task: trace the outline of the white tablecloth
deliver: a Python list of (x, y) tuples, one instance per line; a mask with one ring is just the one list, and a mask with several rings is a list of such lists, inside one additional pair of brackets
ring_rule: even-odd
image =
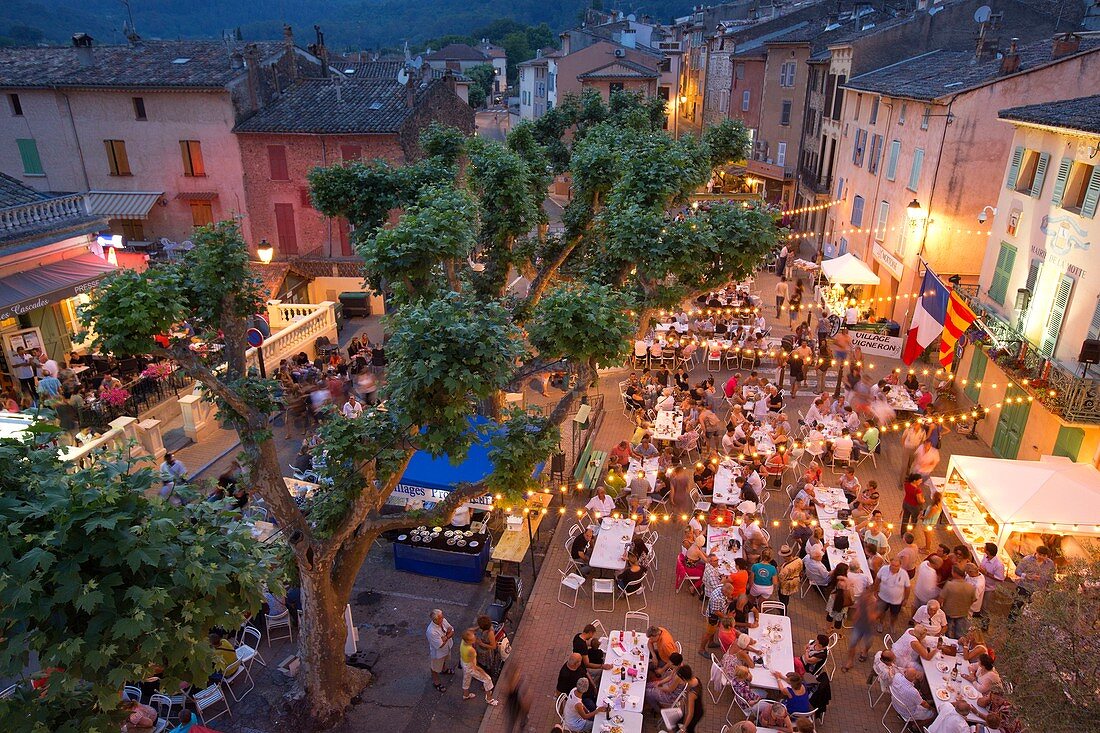
[(649, 482), (652, 491), (656, 491), (656, 480), (658, 472), (658, 457), (645, 459), (644, 464), (640, 463), (636, 458), (632, 458), (628, 464), (627, 477), (626, 475), (628, 485), (633, 478), (637, 477), (638, 473), (644, 471), (645, 477)]
[[(605, 661), (612, 666), (612, 670), (605, 670), (601, 676), (597, 701), (599, 705), (609, 704), (612, 716), (621, 711), (641, 715), (648, 669), (649, 651), (647, 641), (643, 631), (637, 633), (612, 630), (609, 635)], [(618, 672), (620, 667), (633, 668), (637, 674), (633, 677), (627, 674), (624, 682)]]
[(728, 574), (733, 572), (735, 568), (734, 563), (735, 559), (743, 556), (740, 548), (731, 551), (728, 546), (728, 540), (732, 538), (740, 541), (740, 537), (736, 527), (707, 525), (707, 544), (708, 554), (713, 552), (717, 555), (723, 571)]
[(718, 504), (735, 505), (740, 503), (740, 491), (734, 483), (735, 478), (739, 473), (739, 466), (730, 460), (723, 460), (716, 471), (714, 479), (714, 489), (712, 497), (712, 503)]
[(680, 411), (660, 410), (657, 413), (652, 431), (654, 439), (659, 440), (665, 440), (674, 441), (683, 433), (683, 415)]
[(619, 571), (625, 568), (626, 564), (624, 557), (625, 550), (632, 542), (635, 522), (631, 519), (615, 519), (606, 516), (601, 522), (599, 532), (596, 536), (589, 563), (592, 567)]
[(605, 713), (598, 713), (593, 720), (593, 733), (601, 733), (605, 726), (617, 726), (622, 729), (622, 733), (642, 733), (643, 717), (641, 713), (631, 712), (625, 711), (613, 711), (610, 715), (618, 721), (613, 724)]
[[(963, 694), (968, 703), (983, 714), (988, 713), (987, 709), (979, 707), (976, 703), (978, 695), (972, 683), (962, 679), (961, 675), (970, 666), (960, 657), (944, 656), (941, 652), (937, 652), (932, 660), (921, 660), (923, 670), (933, 696), (933, 700), (937, 706), (953, 701), (958, 694)], [(957, 662), (959, 666), (959, 677), (953, 684), (950, 680), (950, 670)], [(935, 646), (938, 641), (938, 637), (927, 637), (924, 643)], [(980, 722), (980, 719), (972, 714), (967, 717), (972, 722)], [(956, 644), (954, 640), (944, 637), (944, 644)], [(965, 693), (968, 687), (973, 691), (969, 697)], [(949, 699), (942, 699), (945, 693)], [(940, 690), (947, 690), (941, 694)]]
[[(758, 627), (749, 630), (750, 637), (756, 642), (755, 646), (765, 652), (764, 656), (765, 662), (764, 666), (755, 666), (752, 670), (752, 686), (772, 690), (778, 690), (778, 684), (771, 671), (776, 671), (785, 674), (795, 671), (794, 663), (792, 630), (789, 617), (772, 614), (760, 614)], [(766, 637), (771, 627), (777, 627), (779, 634), (779, 642)]]
[(907, 389), (900, 385), (896, 385), (891, 387), (886, 396), (888, 404), (894, 409), (898, 411), (902, 411), (915, 412), (919, 410), (918, 406)]
[[(850, 565), (853, 561), (858, 561), (862, 573), (866, 578), (869, 586), (874, 579), (870, 572), (868, 561), (860, 539), (854, 528), (837, 530), (834, 525), (837, 520), (838, 510), (849, 506), (842, 490), (836, 487), (820, 487), (815, 490), (816, 500), (828, 506), (817, 506), (818, 519), (828, 545), (827, 554), (830, 566), (835, 568), (838, 563), (843, 562)], [(849, 548), (845, 551), (838, 550), (834, 545), (835, 539), (839, 534), (849, 537)]]

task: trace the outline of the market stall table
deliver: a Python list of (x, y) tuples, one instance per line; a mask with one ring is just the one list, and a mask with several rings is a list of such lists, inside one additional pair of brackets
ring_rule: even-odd
[(675, 441), (683, 433), (683, 422), (684, 418), (683, 413), (678, 410), (661, 410), (657, 412), (652, 431), (654, 439), (658, 440)]
[[(861, 574), (867, 578), (868, 587), (875, 580), (871, 574), (865, 551), (858, 535), (854, 528), (848, 527), (838, 519), (838, 511), (849, 506), (842, 489), (834, 487), (818, 487), (815, 492), (817, 501), (825, 506), (816, 506), (818, 519), (827, 543), (827, 556), (830, 568), (834, 568), (841, 562), (851, 565), (854, 560), (859, 563)], [(834, 546), (837, 536), (844, 536), (848, 538), (849, 546), (847, 550), (839, 550)]]
[(777, 671), (783, 674), (794, 672), (793, 638), (790, 618), (782, 615), (763, 613), (758, 615), (758, 625), (748, 631), (750, 637), (756, 642), (754, 646), (763, 651), (763, 665), (753, 666), (751, 686), (771, 690), (779, 690), (778, 684), (772, 672)]
[(477, 583), (483, 579), (485, 567), (491, 552), (491, 537), (486, 530), (476, 531), (440, 526), (430, 527), (423, 525), (398, 536), (393, 543), (394, 565), (397, 570), (464, 582)]
[(610, 517), (604, 517), (601, 522), (589, 560), (590, 567), (619, 571), (623, 570), (626, 566), (625, 554), (627, 549), (632, 542), (635, 524), (634, 520), (626, 518), (618, 519)]
[(545, 515), (544, 511), (549, 505), (553, 498), (552, 494), (541, 492), (537, 492), (528, 497), (526, 505), (526, 517), (518, 529), (506, 529), (498, 539), (492, 552), (492, 559), (498, 562), (504, 562), (521, 563), (531, 545), (531, 538), (536, 536), (541, 523)]
[(649, 648), (644, 632), (637, 632), (614, 630), (609, 633), (605, 662), (611, 665), (611, 670), (605, 670), (601, 676), (597, 701), (598, 705), (610, 705), (612, 715), (624, 712), (641, 715), (644, 698), (649, 659)]
[[(971, 682), (965, 680), (960, 676), (969, 666), (960, 655), (947, 655), (940, 649), (931, 660), (921, 659), (922, 668), (936, 704), (951, 703), (960, 695), (976, 710), (982, 714), (987, 714), (988, 710), (977, 705), (976, 701), (980, 695)], [(935, 646), (939, 637), (926, 637), (926, 643)], [(950, 679), (951, 671), (958, 665), (958, 677), (954, 681)], [(970, 722), (981, 722), (981, 718), (971, 713), (967, 718)], [(944, 644), (957, 646), (957, 641), (943, 637)]]

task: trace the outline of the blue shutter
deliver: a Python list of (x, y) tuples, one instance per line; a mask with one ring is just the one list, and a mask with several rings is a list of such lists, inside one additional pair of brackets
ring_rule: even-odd
[(1073, 278), (1067, 275), (1062, 275), (1057, 287), (1053, 301), (1050, 305), (1051, 311), (1040, 342), (1040, 353), (1047, 358), (1053, 358), (1074, 283)]
[(1094, 218), (1100, 198), (1100, 166), (1094, 166), (1088, 183), (1088, 187), (1081, 208), (1081, 216), (1088, 218)]
[(1014, 264), (1016, 253), (1016, 247), (1002, 241), (988, 293), (990, 298), (1003, 306), (1008, 285)]
[(1100, 338), (1100, 300), (1098, 300), (1093, 313), (1090, 324), (1088, 335), (1088, 339), (1096, 339)]
[(1015, 188), (1025, 148), (1022, 146), (1017, 146), (1014, 151), (1006, 182), (1006, 188), (1013, 189)]
[(1052, 194), (1051, 201), (1053, 205), (1058, 206), (1061, 204), (1073, 162), (1073, 158), (1066, 157), (1061, 160), (1058, 171)]
[(886, 170), (886, 179), (893, 182), (896, 178), (897, 167), (900, 154), (901, 143), (898, 139), (891, 142)]
[(1042, 153), (1039, 157), (1037, 164), (1032, 186), (1029, 193), (1030, 197), (1037, 198), (1040, 196), (1044, 182), (1050, 158), (1050, 154)]

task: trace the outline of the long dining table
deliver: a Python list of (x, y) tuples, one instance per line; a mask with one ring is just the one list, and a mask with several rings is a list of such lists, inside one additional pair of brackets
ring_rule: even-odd
[(589, 560), (589, 566), (596, 568), (617, 571), (623, 570), (626, 566), (625, 552), (633, 540), (635, 521), (629, 518), (616, 519), (612, 517), (605, 517), (601, 520)]
[(754, 641), (755, 646), (763, 652), (763, 664), (755, 665), (751, 671), (752, 675), (751, 686), (771, 690), (778, 690), (779, 686), (773, 674), (776, 671), (785, 674), (795, 671), (793, 636), (790, 618), (786, 616), (767, 613), (757, 614), (758, 625), (747, 632)]
[[(818, 520), (827, 543), (826, 552), (830, 568), (834, 568), (842, 562), (850, 566), (855, 561), (859, 562), (860, 573), (866, 577), (868, 587), (874, 580), (871, 574), (865, 551), (857, 532), (838, 519), (839, 510), (849, 507), (842, 489), (835, 487), (818, 487), (815, 491)], [(841, 551), (835, 547), (835, 541), (838, 536), (848, 537), (849, 548)]]

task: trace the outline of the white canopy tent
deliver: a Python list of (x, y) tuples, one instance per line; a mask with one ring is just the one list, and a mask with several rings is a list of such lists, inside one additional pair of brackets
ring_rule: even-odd
[(821, 264), (822, 273), (826, 276), (831, 283), (838, 285), (878, 285), (880, 281), (879, 277), (861, 260), (850, 253), (847, 253), (839, 257), (828, 260), (823, 260)]
[(1076, 535), (1100, 536), (1100, 472), (1091, 465), (1075, 463), (1065, 458), (1044, 455), (1039, 461), (1009, 460), (961, 455), (954, 455), (950, 460), (947, 475), (951, 477), (956, 469), (999, 526), (999, 543), (1001, 547), (1012, 532), (1031, 532)]

